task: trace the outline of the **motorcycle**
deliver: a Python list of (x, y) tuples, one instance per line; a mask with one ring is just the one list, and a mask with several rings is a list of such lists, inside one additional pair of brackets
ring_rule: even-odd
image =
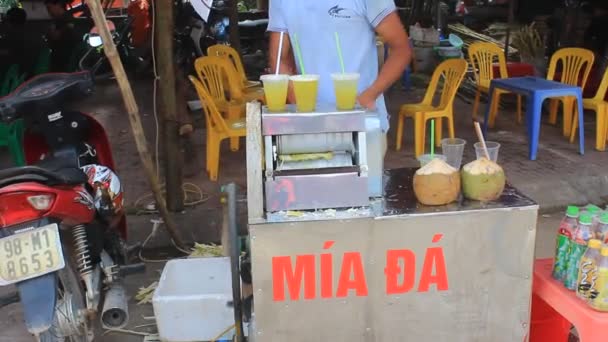
[[(176, 65), (186, 72), (184, 76), (195, 73), (193, 66), (196, 58), (206, 55), (208, 47), (218, 44), (229, 45), (229, 27), (228, 8), (225, 1), (215, 1), (206, 22), (197, 14), (191, 3), (180, 0), (176, 0), (175, 5), (176, 11), (174, 41)], [(241, 51), (246, 69), (251, 71), (256, 76), (264, 73), (266, 54), (268, 49), (266, 31), (268, 20), (268, 12), (240, 12), (238, 25), (241, 38)]]
[[(130, 41), (130, 36), (134, 19), (132, 16), (126, 16), (119, 21), (118, 27), (112, 21), (108, 21), (108, 25), (118, 53), (122, 62), (128, 70), (132, 70), (136, 72), (140, 72), (146, 69), (149, 63), (141, 56), (137, 54)], [(103, 43), (98, 31), (97, 27), (93, 27), (86, 38), (87, 48), (79, 61), (79, 70), (92, 72), (96, 80), (103, 80), (108, 79), (114, 75), (109, 61), (103, 50)]]
[[(69, 74), (44, 74), (27, 81), (7, 96), (0, 98), (0, 122), (9, 123), (23, 118), (26, 128), (24, 142), (27, 166), (0, 170), (0, 286), (16, 285), (19, 299), (23, 307), (26, 328), (41, 342), (93, 341), (98, 316), (104, 328), (120, 328), (126, 326), (128, 319), (127, 297), (122, 281), (125, 275), (143, 271), (143, 264), (127, 265), (129, 250), (126, 244), (126, 223), (122, 205), (122, 192), (119, 179), (114, 172), (114, 164), (108, 139), (102, 126), (90, 115), (65, 109), (63, 105), (67, 100), (90, 94), (94, 90), (92, 77), (87, 71)], [(0, 298), (0, 307), (8, 304), (12, 301)]]
[(215, 6), (211, 8), (211, 13), (209, 17), (206, 21), (201, 18), (194, 9), (191, 3), (180, 0), (174, 2), (175, 7), (174, 52), (174, 59), (176, 64), (184, 71), (186, 76), (194, 72), (193, 67), (196, 58), (206, 55), (208, 47), (217, 44), (227, 44), (228, 38), (227, 32), (228, 20), (226, 16), (222, 14), (224, 10)]

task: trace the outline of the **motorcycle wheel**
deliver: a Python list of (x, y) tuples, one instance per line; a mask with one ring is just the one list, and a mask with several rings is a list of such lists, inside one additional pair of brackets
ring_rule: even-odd
[[(38, 336), (38, 342), (87, 342), (92, 341), (92, 332), (85, 317), (81, 317), (79, 322), (74, 321), (77, 317), (69, 317), (81, 313), (86, 312), (86, 305), (84, 301), (85, 296), (85, 292), (76, 268), (69, 256), (64, 255), (66, 266), (58, 272), (57, 300), (54, 323), (47, 331)], [(67, 321), (72, 327), (72, 336), (65, 337), (62, 325), (62, 321), (65, 326)], [(71, 302), (71, 305), (61, 305), (67, 302)], [(68, 250), (64, 244), (64, 251)], [(71, 314), (67, 312), (67, 310), (71, 310)]]

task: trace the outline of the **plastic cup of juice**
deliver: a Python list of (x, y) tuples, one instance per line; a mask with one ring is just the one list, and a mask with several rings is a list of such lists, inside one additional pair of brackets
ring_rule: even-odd
[(289, 76), (280, 74), (269, 74), (267, 75), (262, 75), (260, 78), (263, 84), (266, 101), (268, 110), (274, 112), (281, 112), (286, 110), (287, 95), (288, 91)]
[(360, 76), (358, 73), (335, 73), (331, 75), (334, 85), (335, 94), (336, 100), (336, 108), (339, 110), (350, 110), (354, 109), (356, 101), (358, 87), (358, 83)]
[(290, 79), (293, 83), (296, 100), (296, 107), (299, 112), (312, 112), (315, 110), (317, 98), (318, 88), (318, 84), (320, 76), (318, 75), (306, 74), (308, 75), (301, 75), (291, 76)]

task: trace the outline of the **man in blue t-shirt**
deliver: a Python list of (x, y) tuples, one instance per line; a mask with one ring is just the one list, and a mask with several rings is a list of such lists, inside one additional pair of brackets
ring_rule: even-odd
[[(335, 40), (335, 32), (339, 34), (346, 72), (356, 72), (360, 74), (358, 102), (362, 107), (377, 111), (380, 115), (382, 128), (385, 134), (389, 127), (388, 116), (383, 94), (400, 77), (411, 60), (412, 54), (407, 35), (396, 11), (395, 0), (270, 0), (268, 30), (270, 34), (269, 54), (271, 69), (275, 71), (278, 51), (280, 32), (285, 32), (280, 69), (281, 74), (295, 74), (300, 72), (291, 47), (294, 35), (297, 35), (304, 66), (308, 74), (320, 74), (318, 102), (335, 103), (335, 97), (330, 73), (340, 72), (341, 68)], [(382, 37), (390, 52), (386, 61), (379, 73), (376, 40), (376, 34)], [(290, 102), (294, 102), (293, 92), (290, 91)]]

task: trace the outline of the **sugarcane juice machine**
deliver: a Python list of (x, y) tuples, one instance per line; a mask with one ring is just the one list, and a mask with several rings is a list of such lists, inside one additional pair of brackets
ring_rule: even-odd
[(306, 210), (368, 206), (370, 197), (380, 197), (382, 190), (383, 148), (378, 114), (364, 110), (338, 111), (330, 105), (320, 105), (318, 111), (311, 113), (298, 113), (294, 111), (283, 113), (272, 113), (264, 111), (261, 117), (261, 127), (263, 139), (264, 163), (264, 186), (266, 211), (273, 212), (288, 210)]

